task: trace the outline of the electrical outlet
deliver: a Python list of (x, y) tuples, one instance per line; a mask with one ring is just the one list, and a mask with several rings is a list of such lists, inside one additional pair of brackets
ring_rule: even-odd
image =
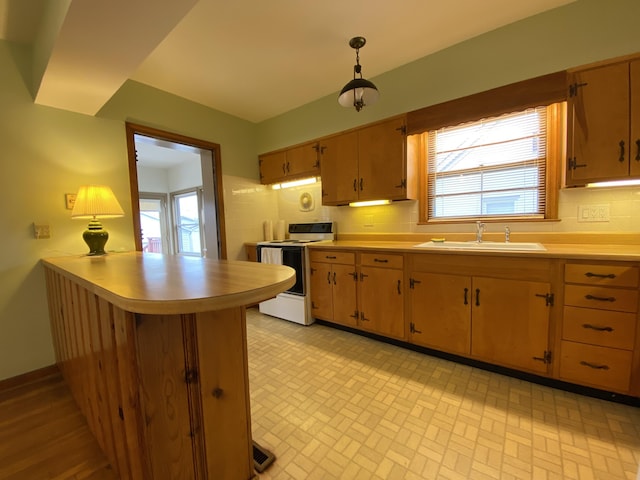
[(599, 204), (597, 205), (580, 205), (578, 208), (578, 216), (577, 221), (586, 223), (589, 222), (610, 222), (610, 204)]
[(374, 227), (374, 221), (372, 213), (364, 216), (364, 227)]
[(33, 225), (34, 233), (34, 237), (37, 239), (49, 239), (50, 237), (50, 226), (47, 224), (37, 223), (39, 224), (35, 223)]

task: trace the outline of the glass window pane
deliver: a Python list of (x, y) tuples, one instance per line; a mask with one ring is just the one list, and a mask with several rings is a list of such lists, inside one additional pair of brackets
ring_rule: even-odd
[(200, 227), (200, 216), (198, 202), (198, 197), (196, 192), (184, 194), (175, 196), (175, 205), (178, 253), (201, 254)]
[(483, 216), (537, 215), (544, 214), (544, 206), (546, 158), (546, 107), (538, 108), (459, 126), (441, 129), (430, 134), (428, 158), (429, 213), (432, 218)]

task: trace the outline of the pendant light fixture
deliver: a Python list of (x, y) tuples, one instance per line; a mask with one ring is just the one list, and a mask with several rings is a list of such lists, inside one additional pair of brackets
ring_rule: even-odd
[(358, 112), (366, 105), (372, 105), (379, 99), (379, 93), (377, 87), (371, 82), (363, 78), (362, 79), (361, 66), (359, 63), (359, 49), (363, 47), (366, 43), (365, 37), (354, 37), (349, 41), (349, 45), (356, 50), (356, 65), (354, 65), (354, 70), (353, 79), (344, 86), (340, 92), (338, 100), (339, 104), (345, 107), (349, 107), (354, 106)]

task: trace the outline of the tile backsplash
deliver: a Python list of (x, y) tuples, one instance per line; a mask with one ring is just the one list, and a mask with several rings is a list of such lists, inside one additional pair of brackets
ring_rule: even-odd
[[(347, 206), (337, 207), (321, 206), (321, 183), (281, 190), (275, 190), (251, 180), (239, 177), (225, 176), (223, 180), (225, 192), (225, 215), (229, 258), (244, 258), (243, 242), (259, 241), (263, 239), (262, 225), (265, 220), (271, 220), (275, 225), (280, 218), (287, 223), (295, 223), (332, 220), (336, 222), (338, 233), (403, 233), (474, 232), (473, 222), (456, 224), (418, 225), (418, 201), (403, 201), (384, 206), (353, 208)], [(640, 233), (640, 187), (617, 187), (613, 188), (578, 188), (561, 190), (559, 197), (559, 221), (515, 222), (508, 224), (513, 232), (597, 232)], [(581, 222), (579, 216), (580, 206), (607, 205), (609, 212), (609, 221)], [(489, 224), (488, 230), (501, 231), (507, 223)], [(310, 208), (301, 201), (302, 194), (313, 199)]]

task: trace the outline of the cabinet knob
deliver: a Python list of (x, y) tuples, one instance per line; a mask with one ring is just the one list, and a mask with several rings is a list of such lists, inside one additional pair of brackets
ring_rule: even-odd
[(216, 398), (220, 398), (222, 397), (224, 393), (223, 389), (217, 387), (212, 391), (212, 395)]

